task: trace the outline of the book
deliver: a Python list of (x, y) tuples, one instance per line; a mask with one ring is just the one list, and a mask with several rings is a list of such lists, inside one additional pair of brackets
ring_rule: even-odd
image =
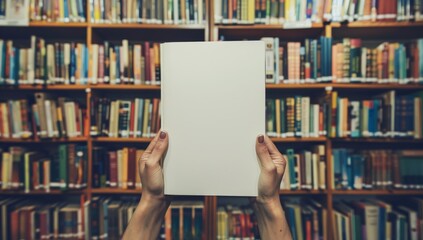
[[(256, 196), (259, 170), (254, 146), (257, 136), (265, 131), (264, 127), (265, 97), (263, 73), (264, 73), (264, 43), (259, 42), (226, 42), (204, 43), (171, 43), (162, 45), (162, 71), (163, 83), (161, 96), (162, 100), (162, 128), (168, 132), (171, 142), (164, 163), (166, 194), (223, 195)], [(237, 154), (223, 157), (214, 149), (226, 149), (230, 145), (232, 150), (224, 152)], [(196, 151), (181, 151), (189, 146)], [(190, 165), (194, 172), (182, 166)], [(242, 91), (238, 88), (240, 84), (244, 85)], [(233, 109), (238, 109), (237, 114), (233, 114)], [(234, 60), (241, 64), (233, 65)], [(186, 69), (194, 64), (195, 68)], [(190, 123), (186, 124), (186, 119), (190, 119)], [(248, 119), (248, 124), (241, 123)], [(209, 65), (213, 64), (214, 68), (210, 69)], [(204, 155), (205, 150), (211, 154)], [(197, 176), (202, 175), (200, 182)], [(190, 85), (190, 90), (184, 87)], [(233, 178), (235, 172), (238, 178)], [(185, 54), (189, 50), (192, 54)]]

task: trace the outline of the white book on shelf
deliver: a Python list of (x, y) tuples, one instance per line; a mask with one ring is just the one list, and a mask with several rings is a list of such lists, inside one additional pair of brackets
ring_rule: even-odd
[(5, 17), (2, 20), (0, 17), (0, 25), (19, 26), (28, 26), (29, 24), (29, 4), (30, 0), (22, 0), (18, 1), (7, 0), (3, 1), (3, 4), (5, 4)]
[(180, 195), (257, 196), (258, 175), (260, 171), (255, 147), (256, 137), (265, 132), (265, 47), (262, 41), (242, 41), (237, 42), (203, 42), (165, 43), (161, 45), (161, 75), (163, 80), (161, 89), (162, 105), (162, 128), (169, 133), (169, 146), (164, 163), (165, 194)]

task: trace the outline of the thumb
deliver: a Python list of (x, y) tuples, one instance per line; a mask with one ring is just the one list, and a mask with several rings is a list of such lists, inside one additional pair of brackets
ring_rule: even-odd
[(271, 172), (276, 170), (276, 167), (271, 158), (269, 150), (265, 142), (265, 140), (264, 135), (259, 135), (256, 140), (256, 152), (260, 162), (261, 168), (268, 172)]

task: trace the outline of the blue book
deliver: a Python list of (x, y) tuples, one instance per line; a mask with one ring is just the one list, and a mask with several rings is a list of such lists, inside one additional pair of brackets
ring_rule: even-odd
[(70, 62), (70, 66), (69, 70), (70, 72), (69, 74), (70, 78), (70, 82), (71, 84), (75, 84), (75, 80), (76, 64), (75, 46), (74, 44), (71, 45)]
[(374, 106), (374, 101), (371, 101), (369, 108), (368, 121), (368, 126), (369, 134), (370, 136), (374, 136), (374, 133), (375, 131), (373, 127), (374, 127), (374, 124), (372, 124), (376, 121), (375, 114), (375, 110), (374, 112), (375, 107)]
[(88, 48), (84, 43), (83, 50), (83, 77), (82, 75), (83, 84), (88, 84)]
[(348, 188), (349, 190), (354, 189), (354, 183), (353, 166), (352, 158), (349, 154), (347, 157), (347, 168), (348, 184)]
[(321, 48), (319, 49), (321, 50), (320, 53), (320, 65), (321, 77), (327, 76), (325, 74), (325, 71), (326, 73), (324, 65), (326, 60), (326, 56), (325, 45), (324, 37), (322, 35), (319, 40)]
[(345, 149), (340, 149), (340, 158), (342, 177), (342, 189), (347, 189), (348, 187), (348, 177), (349, 179), (348, 170), (348, 161), (347, 150)]
[(327, 69), (326, 75), (332, 79), (332, 38), (326, 38), (327, 46), (327, 52), (325, 65)]
[(294, 150), (292, 149), (287, 149), (286, 155), (287, 153), (288, 168), (289, 166), (290, 186), (291, 190), (299, 189), (298, 188), (298, 179), (296, 175), (295, 167), (296, 163), (295, 164)]
[(289, 225), (293, 240), (297, 240), (298, 238), (296, 229), (295, 218), (295, 212), (292, 206), (287, 205), (286, 207), (288, 216), (288, 225)]
[(10, 81), (9, 84), (14, 84), (14, 78), (15, 80), (14, 75), (15, 59), (16, 53), (15, 48), (12, 48), (12, 55), (11, 53), (10, 58), (9, 62), (10, 60), (9, 81)]
[[(418, 39), (417, 41), (419, 52), (419, 59), (423, 59), (423, 39)], [(419, 61), (419, 69), (420, 75), (419, 73), (420, 81), (418, 82), (423, 82), (423, 61)], [(422, 5), (423, 7), (423, 4)]]
[(120, 53), (119, 49), (120, 50), (119, 46), (117, 46), (115, 47), (116, 57), (116, 70), (115, 83), (118, 84), (121, 82), (120, 77)]
[(341, 149), (333, 149), (332, 153), (333, 155), (334, 177), (334, 188), (336, 189), (340, 189), (341, 183), (342, 174), (341, 169), (340, 150)]
[(78, 0), (77, 5), (78, 17), (79, 17), (85, 21), (85, 16), (84, 12), (85, 4), (84, 6), (82, 0)]
[(4, 41), (2, 41), (0, 45), (0, 78), (0, 85), (4, 84), (5, 82), (4, 76), (5, 70), (6, 52), (6, 45)]
[[(364, 174), (364, 157), (361, 155), (352, 155), (351, 157), (352, 165), (352, 169), (353, 185), (353, 189), (362, 189), (362, 185)], [(359, 182), (361, 182), (361, 186), (357, 184)], [(357, 183), (356, 180), (358, 180), (358, 181)]]
[(69, 20), (69, 11), (68, 7), (69, 5), (68, 0), (62, 0), (64, 1), (63, 6), (64, 4), (64, 15), (65, 21), (68, 20)]

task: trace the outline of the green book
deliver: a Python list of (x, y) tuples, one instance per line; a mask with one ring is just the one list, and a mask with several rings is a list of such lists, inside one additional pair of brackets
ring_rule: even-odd
[(63, 144), (59, 145), (59, 169), (60, 183), (60, 187), (62, 190), (66, 190), (67, 188), (68, 183), (67, 166), (67, 145)]

